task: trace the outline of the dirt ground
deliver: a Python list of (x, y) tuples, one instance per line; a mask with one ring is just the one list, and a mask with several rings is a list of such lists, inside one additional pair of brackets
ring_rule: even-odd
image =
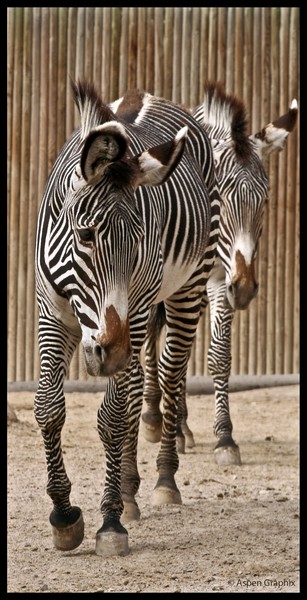
[(63, 445), (67, 471), (73, 485), (71, 500), (82, 508), (85, 524), (85, 537), (82, 545), (72, 552), (59, 552), (53, 547), (49, 517), (52, 506), (46, 491), (46, 467), (41, 435), (33, 415), (34, 392), (9, 392), (8, 399), (18, 418), (17, 422), (8, 425), (8, 551), (7, 592), (29, 593), (130, 592), (212, 592), (231, 593), (254, 592), (300, 592), (299, 548), (299, 385), (292, 385), (230, 393), (231, 414), (234, 427), (234, 438), (240, 447), (242, 466), (221, 467), (215, 464), (212, 451), (215, 441), (212, 431), (214, 412), (214, 395), (188, 396), (189, 424), (194, 434), (196, 446), (180, 456), (180, 465), (176, 477), (183, 504), (157, 507), (151, 505), (151, 493), (157, 480), (156, 461), (158, 445), (147, 442), (140, 433), (138, 458), (141, 483), (138, 498), (141, 515), (140, 521), (128, 524), (130, 554), (123, 557), (103, 558), (95, 554), (95, 533), (102, 523), (99, 508), (104, 478), (104, 454), (96, 428), (96, 415), (102, 394), (66, 393), (67, 415), (63, 435)]

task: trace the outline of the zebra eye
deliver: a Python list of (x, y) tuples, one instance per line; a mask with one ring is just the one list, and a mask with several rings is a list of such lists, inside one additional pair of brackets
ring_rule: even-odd
[(95, 241), (95, 237), (94, 230), (90, 229), (79, 229), (78, 231), (79, 237), (81, 242), (87, 243), (89, 242), (93, 243)]

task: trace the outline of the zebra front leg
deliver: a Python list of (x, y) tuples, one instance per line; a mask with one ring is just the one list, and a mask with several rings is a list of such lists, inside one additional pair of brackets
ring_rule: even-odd
[(128, 533), (121, 523), (120, 520), (124, 507), (121, 489), (121, 465), (123, 449), (128, 430), (128, 412), (127, 408), (128, 388), (128, 371), (125, 371), (109, 380), (101, 406), (98, 411), (98, 432), (104, 447), (106, 460), (106, 469), (104, 491), (101, 503), (101, 510), (103, 517), (103, 524), (96, 534), (96, 546), (95, 551), (97, 555), (106, 557), (118, 555), (122, 556), (129, 553), (128, 538)]
[(132, 371), (129, 383), (130, 392), (129, 393), (129, 432), (125, 440), (122, 458), (121, 473), (121, 487), (124, 506), (124, 510), (121, 517), (121, 522), (124, 523), (140, 519), (140, 511), (135, 498), (140, 485), (140, 478), (137, 465), (137, 451), (140, 419), (142, 407), (143, 390), (144, 380), (144, 373), (141, 364), (139, 363)]
[(228, 388), (231, 369), (231, 328), (234, 315), (234, 311), (230, 306), (225, 304), (225, 286), (224, 282), (218, 287), (211, 287), (211, 281), (208, 285), (208, 294), (210, 302), (211, 340), (208, 352), (208, 363), (209, 371), (213, 378), (215, 393), (215, 419), (213, 431), (218, 440), (214, 450), (214, 457), (217, 464), (222, 465), (241, 465), (240, 451), (232, 436), (233, 425), (230, 417), (229, 398)]
[(160, 409), (160, 403), (162, 395), (158, 380), (158, 366), (157, 361), (158, 347), (158, 342), (156, 336), (153, 332), (149, 332), (147, 335), (144, 346), (145, 356), (145, 383), (143, 395), (144, 400), (147, 410), (143, 412), (141, 417), (142, 421), (142, 433), (146, 440), (153, 443), (159, 442), (161, 438), (162, 424), (162, 413)]
[[(71, 484), (65, 469), (61, 444), (61, 433), (65, 420), (65, 399), (63, 391), (63, 383), (67, 368), (74, 350), (80, 340), (79, 335), (73, 335), (60, 323), (53, 318), (48, 319), (40, 317), (39, 327), (39, 343), (41, 363), (41, 372), (37, 392), (34, 403), (34, 414), (41, 431), (44, 443), (48, 474), (47, 491), (53, 503), (53, 509), (49, 518), (52, 527), (53, 541), (57, 550), (72, 550), (79, 546), (83, 540), (84, 534), (84, 524), (81, 508), (71, 505), (70, 500)], [(48, 332), (48, 340), (45, 333)]]
[(166, 337), (165, 346), (158, 363), (159, 384), (163, 395), (163, 415), (161, 443), (157, 459), (158, 480), (153, 493), (152, 505), (171, 504), (182, 504), (181, 495), (175, 481), (175, 474), (178, 469), (179, 463), (176, 440), (177, 428), (177, 413), (179, 398), (182, 387), (182, 382), (186, 380), (187, 365), (199, 317), (200, 303), (199, 295), (201, 288), (197, 286), (195, 292), (191, 297), (191, 287), (187, 290), (183, 289), (165, 302), (166, 314)]

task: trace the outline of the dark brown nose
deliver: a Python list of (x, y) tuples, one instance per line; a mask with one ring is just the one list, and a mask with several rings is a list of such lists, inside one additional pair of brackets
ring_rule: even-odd
[(111, 376), (129, 366), (132, 356), (132, 349), (131, 345), (125, 347), (109, 344), (106, 347), (99, 344), (95, 344), (93, 351), (94, 359), (98, 376)]
[(254, 299), (258, 292), (259, 285), (254, 279), (250, 279), (242, 278), (243, 279), (238, 279), (230, 284), (228, 289), (228, 293), (232, 300), (231, 304), (235, 310), (245, 310), (249, 306), (250, 302)]

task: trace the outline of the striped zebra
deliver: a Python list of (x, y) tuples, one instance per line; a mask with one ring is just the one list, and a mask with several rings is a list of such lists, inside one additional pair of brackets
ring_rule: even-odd
[[(193, 115), (207, 133), (212, 145), (221, 201), (220, 231), (216, 263), (209, 278), (202, 302), (201, 313), (209, 302), (211, 337), (208, 355), (208, 367), (213, 379), (215, 391), (215, 419), (213, 431), (218, 440), (213, 454), (218, 464), (241, 464), (240, 451), (232, 436), (233, 425), (230, 416), (228, 386), (231, 369), (231, 331), (233, 318), (236, 310), (245, 310), (258, 292), (258, 284), (256, 280), (255, 265), (258, 244), (262, 229), (265, 204), (268, 196), (269, 186), (262, 159), (271, 152), (281, 150), (284, 146), (289, 133), (293, 130), (297, 119), (297, 101), (293, 100), (287, 113), (265, 127), (258, 133), (248, 136), (246, 111), (242, 102), (232, 95), (227, 95), (219, 82), (208, 82), (205, 89), (204, 102), (194, 110)], [(158, 387), (156, 353), (157, 340), (165, 320), (163, 304), (153, 307), (146, 344), (145, 360), (146, 370), (144, 397), (146, 408), (142, 415), (142, 428), (146, 439), (156, 443), (160, 438), (162, 418), (160, 403), (161, 393)], [(185, 445), (192, 448), (195, 444), (193, 434), (187, 424), (188, 413), (186, 404), (184, 379), (178, 407), (177, 444), (178, 452), (185, 452)]]
[(70, 550), (80, 546), (84, 536), (84, 523), (81, 509), (70, 502), (71, 483), (66, 472), (61, 444), (61, 433), (65, 420), (65, 401), (63, 385), (75, 348), (82, 342), (85, 364), (89, 375), (108, 378), (107, 388), (97, 415), (98, 434), (103, 444), (106, 460), (104, 488), (101, 501), (102, 525), (96, 534), (96, 553), (103, 556), (124, 555), (129, 552), (128, 533), (122, 523), (140, 515), (135, 498), (140, 482), (137, 466), (137, 439), (141, 412), (144, 375), (140, 360), (140, 352), (145, 338), (150, 306), (163, 300), (167, 318), (167, 339), (159, 364), (159, 383), (163, 392), (164, 412), (160, 450), (157, 459), (158, 479), (155, 490), (157, 503), (180, 501), (180, 493), (175, 482), (178, 460), (176, 445), (176, 411), (181, 382), (185, 375), (191, 346), (199, 318), (201, 301), (216, 255), (220, 202), (216, 184), (212, 147), (203, 128), (188, 112), (170, 102), (136, 91), (127, 95), (111, 106), (104, 104), (94, 85), (88, 82), (72, 83), (74, 99), (80, 113), (80, 126), (62, 148), (50, 173), (38, 215), (36, 242), (36, 288), (39, 311), (38, 335), (41, 370), (34, 406), (34, 413), (43, 437), (47, 467), (47, 492), (54, 504), (49, 519), (56, 549)]

